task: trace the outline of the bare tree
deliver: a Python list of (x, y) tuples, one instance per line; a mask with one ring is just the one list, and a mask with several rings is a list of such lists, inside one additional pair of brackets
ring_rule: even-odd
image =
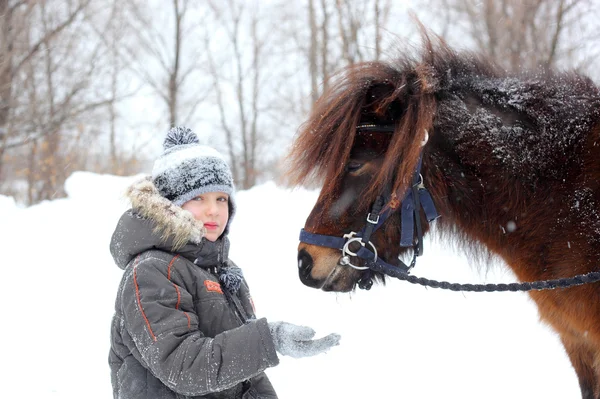
[(584, 17), (597, 7), (592, 0), (539, 0), (531, 1), (509, 0), (443, 0), (443, 7), (436, 7), (437, 17), (442, 19), (442, 33), (449, 36), (451, 26), (455, 26), (468, 34), (478, 50), (487, 55), (508, 70), (532, 69), (553, 67), (562, 62), (569, 64), (569, 58), (586, 39), (581, 37), (568, 41), (569, 36), (576, 32), (581, 33), (581, 22)]
[(387, 26), (389, 20), (391, 8), (391, 0), (372, 0), (374, 12), (374, 59), (379, 60), (382, 56), (383, 50), (382, 45), (383, 39), (383, 35), (382, 33)]
[(3, 132), (0, 136), (0, 175), (1, 177), (2, 157), (6, 141), (8, 138), (8, 121), (12, 96), (12, 82), (14, 70), (13, 63), (14, 52), (13, 51), (14, 44), (13, 31), (13, 15), (16, 5), (9, 4), (9, 0), (0, 0), (0, 132)]
[[(154, 90), (167, 108), (169, 126), (188, 123), (194, 115), (197, 108), (209, 93), (210, 87), (201, 87), (198, 83), (202, 80), (195, 79), (194, 73), (198, 72), (204, 56), (199, 45), (203, 32), (198, 31), (204, 26), (193, 21), (206, 19), (202, 14), (206, 11), (191, 0), (172, 0), (149, 5), (147, 1), (129, 0), (128, 7), (131, 17), (130, 21), (135, 33), (135, 40), (129, 44), (128, 51), (133, 68), (141, 79)], [(193, 87), (194, 91), (186, 91), (185, 87)], [(184, 97), (191, 92), (192, 96)], [(168, 18), (164, 19), (165, 11)]]
[(68, 153), (69, 141), (79, 139), (86, 130), (81, 123), (91, 110), (104, 106), (107, 100), (89, 92), (90, 85), (96, 72), (96, 62), (101, 53), (99, 45), (84, 40), (86, 13), (91, 4), (91, 0), (81, 0), (64, 5), (54, 1), (1, 1), (0, 5), (3, 31), (0, 49), (0, 91), (1, 95), (0, 128), (4, 132), (0, 144), (0, 165), (5, 185), (21, 178), (27, 183), (28, 203), (63, 195), (62, 184), (72, 169), (73, 161)]
[(314, 0), (309, 0), (308, 5), (308, 15), (310, 31), (310, 44), (308, 54), (309, 71), (311, 86), (311, 101), (314, 103), (317, 99), (319, 94), (318, 89), (318, 30), (316, 14), (314, 3)]
[(119, 39), (123, 34), (122, 24), (120, 24), (116, 21), (121, 21), (121, 14), (118, 9), (116, 0), (112, 7), (110, 19), (111, 23), (107, 32), (110, 41), (106, 43), (109, 50), (108, 56), (112, 67), (110, 70), (110, 86), (111, 100), (107, 107), (109, 115), (109, 153), (111, 161), (111, 165), (113, 165), (112, 172), (117, 174), (121, 171), (120, 158), (118, 154), (117, 139), (117, 122), (118, 114), (116, 105), (116, 101), (119, 91), (119, 79), (124, 61), (118, 49)]
[(329, 27), (330, 15), (327, 6), (326, 0), (321, 0), (322, 21), (320, 28), (320, 35), (318, 35), (321, 40), (320, 44), (321, 48), (321, 70), (322, 90), (327, 89), (329, 77), (332, 71), (331, 63), (329, 59)]
[[(234, 178), (242, 188), (249, 188), (256, 184), (262, 165), (258, 158), (262, 148), (268, 144), (268, 138), (260, 129), (261, 122), (266, 118), (267, 107), (260, 105), (267, 86), (273, 83), (266, 80), (267, 54), (268, 35), (273, 31), (258, 28), (267, 20), (261, 19), (260, 9), (257, 4), (253, 8), (242, 1), (229, 0), (225, 3), (210, 2), (215, 19), (227, 38), (227, 52), (218, 61), (210, 50), (210, 41), (206, 42), (208, 48), (210, 73), (213, 79), (213, 85), (219, 113), (219, 125), (225, 135), (227, 149), (231, 162)], [(227, 72), (224, 65), (230, 65), (232, 73)], [(222, 43), (219, 48), (223, 49)]]
[[(50, 28), (46, 24), (41, 35), (34, 40), (29, 39), (29, 31), (32, 25), (30, 19), (35, 10), (40, 8), (40, 4), (36, 2), (0, 0), (0, 128), (4, 132), (0, 141), (0, 176), (2, 176), (4, 161), (4, 156), (9, 149), (25, 145), (31, 138), (31, 134), (35, 139), (43, 136), (45, 132), (34, 132), (31, 126), (26, 123), (16, 123), (11, 118), (20, 112), (14, 109), (19, 106), (14, 88), (19, 86), (21, 72), (26, 69), (35, 58), (68, 27), (72, 24), (87, 6), (89, 1), (80, 3), (69, 11), (65, 17)], [(20, 131), (15, 131), (18, 124)]]
[(358, 39), (360, 31), (364, 28), (364, 18), (366, 11), (362, 6), (359, 10), (356, 6), (361, 3), (353, 2), (349, 0), (336, 0), (336, 6), (338, 27), (341, 40), (342, 58), (350, 65), (364, 60), (362, 51)]
[(298, 49), (306, 54), (311, 85), (310, 90), (310, 99), (313, 104), (328, 84), (328, 80), (334, 72), (344, 66), (363, 61), (381, 58), (384, 51), (384, 42), (382, 32), (386, 29), (392, 6), (390, 0), (371, 0), (367, 1), (337, 0), (333, 2), (322, 0), (317, 4), (314, 0), (308, 0), (307, 7), (308, 27), (308, 47), (304, 46), (305, 39), (297, 37), (296, 42)]

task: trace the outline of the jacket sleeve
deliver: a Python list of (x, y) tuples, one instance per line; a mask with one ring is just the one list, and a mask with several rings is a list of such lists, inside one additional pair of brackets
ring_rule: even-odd
[[(272, 385), (266, 374), (263, 372), (250, 380), (251, 384), (251, 388), (250, 389), (254, 391), (259, 398), (264, 399), (277, 399), (278, 397), (275, 390)], [(247, 395), (250, 397), (252, 395)]]
[[(277, 395), (267, 375), (263, 372), (250, 380), (251, 384), (251, 389), (257, 394), (259, 398), (270, 399), (276, 399)], [(240, 289), (239, 294), (242, 305), (249, 316), (256, 317), (254, 304), (247, 281), (243, 279)], [(231, 260), (229, 264), (231, 264), (237, 267)]]
[(182, 283), (177, 283), (175, 268), (169, 267), (164, 259), (146, 255), (142, 260), (136, 261), (129, 267), (128, 276), (121, 293), (125, 327), (132, 337), (142, 362), (149, 370), (169, 388), (182, 395), (197, 396), (224, 390), (260, 374), (267, 368), (279, 364), (266, 319), (259, 319), (217, 335), (213, 338), (204, 336), (198, 329), (198, 315), (194, 313), (194, 306), (192, 296)]

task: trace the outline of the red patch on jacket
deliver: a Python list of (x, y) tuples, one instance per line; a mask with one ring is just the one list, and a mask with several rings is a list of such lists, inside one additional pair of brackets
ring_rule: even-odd
[(256, 310), (254, 302), (252, 298), (252, 297), (249, 296), (249, 300), (251, 304), (253, 312), (256, 314)]
[(223, 292), (219, 283), (214, 281), (209, 280), (205, 280), (204, 282), (205, 288), (206, 286), (207, 291), (212, 292), (217, 292), (221, 294), (223, 294)]

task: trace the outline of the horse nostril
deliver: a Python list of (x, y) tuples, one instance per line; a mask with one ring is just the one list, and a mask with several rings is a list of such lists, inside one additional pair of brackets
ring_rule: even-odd
[(314, 263), (312, 256), (305, 249), (301, 249), (298, 254), (298, 271), (301, 282), (307, 286), (315, 288), (321, 288), (325, 280), (320, 280), (316, 279), (311, 276), (311, 272), (313, 271)]
[(299, 273), (301, 277), (308, 277), (312, 269), (313, 261), (311, 255), (305, 250), (303, 249), (298, 252), (298, 263)]

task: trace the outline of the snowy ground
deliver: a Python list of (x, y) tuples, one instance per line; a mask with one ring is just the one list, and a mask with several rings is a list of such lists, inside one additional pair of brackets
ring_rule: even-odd
[[(342, 344), (323, 355), (305, 359), (282, 358), (279, 366), (267, 371), (281, 398), (499, 398), (576, 398), (580, 395), (576, 377), (555, 334), (538, 320), (536, 308), (524, 293), (458, 293), (429, 289), (396, 281), (352, 294), (325, 293), (303, 286), (297, 278), (296, 251), (298, 233), (316, 198), (316, 192), (282, 189), (269, 182), (237, 195), (238, 212), (231, 228), (231, 257), (243, 268), (250, 284), (259, 316), (313, 326), (320, 335), (338, 331), (342, 336)], [(117, 286), (122, 272), (114, 264), (107, 247), (118, 217), (128, 206), (121, 193), (133, 179), (76, 172), (67, 182), (68, 199), (56, 200), (25, 209), (16, 207), (11, 198), (0, 196), (0, 232), (4, 288), (0, 290), (2, 359), (4, 364), (2, 398), (108, 398), (112, 396), (107, 359), (110, 323)], [(460, 255), (444, 249), (440, 243), (425, 241), (425, 255), (419, 259), (414, 275), (456, 282), (514, 282), (513, 276), (502, 268), (486, 274), (479, 273)]]

